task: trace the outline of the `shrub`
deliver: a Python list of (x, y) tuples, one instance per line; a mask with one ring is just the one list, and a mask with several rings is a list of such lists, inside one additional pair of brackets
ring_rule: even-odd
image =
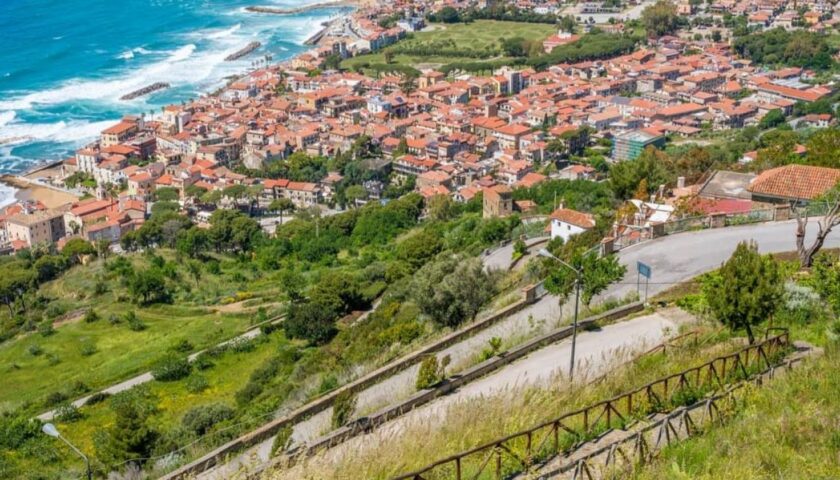
[(191, 365), (198, 370), (206, 370), (214, 366), (214, 362), (210, 359), (210, 355), (206, 352), (203, 352), (196, 356)]
[(95, 345), (91, 343), (85, 343), (87, 344), (83, 344), (80, 350), (80, 354), (85, 357), (90, 356), (94, 354), (98, 351)]
[(74, 395), (80, 395), (88, 392), (91, 390), (89, 386), (80, 380), (76, 380), (70, 385), (69, 392)]
[(83, 318), (84, 322), (87, 323), (92, 323), (98, 321), (100, 318), (96, 311), (93, 309), (89, 309), (85, 314)]
[(71, 403), (64, 403), (57, 408), (55, 412), (55, 419), (62, 422), (69, 423), (74, 422), (83, 418), (83, 416), (77, 407)]
[(188, 392), (193, 393), (199, 393), (203, 391), (208, 388), (209, 384), (205, 376), (199, 375), (193, 375), (188, 377), (185, 383), (185, 386)]
[(187, 339), (183, 339), (173, 346), (172, 350), (176, 352), (187, 353), (193, 350), (194, 346)]
[(56, 331), (53, 326), (53, 322), (50, 320), (46, 320), (38, 323), (38, 331), (43, 337), (47, 337), (53, 335)]
[(109, 323), (112, 325), (116, 325), (120, 323), (121, 323), (122, 319), (117, 315), (113, 313), (111, 313), (108, 318)]
[(184, 428), (199, 436), (203, 435), (215, 425), (223, 421), (233, 418), (234, 414), (234, 409), (227, 405), (219, 403), (196, 406), (187, 412), (182, 419), (182, 424)]
[(88, 406), (95, 405), (104, 401), (109, 398), (111, 394), (104, 392), (97, 392), (88, 397), (84, 405)]
[(355, 395), (348, 390), (346, 390), (337, 395), (333, 404), (332, 423), (332, 428), (339, 428), (347, 424), (350, 420), (355, 410), (357, 399)]
[(145, 324), (136, 315), (134, 311), (130, 311), (125, 314), (125, 319), (127, 323), (130, 330), (135, 331), (141, 331), (147, 328)]
[(440, 363), (435, 355), (429, 355), (421, 363), (415, 384), (416, 388), (420, 390), (435, 386), (441, 382), (445, 377), (445, 369), (448, 365), (450, 361), (450, 356), (445, 356)]
[(173, 354), (169, 354), (157, 362), (153, 367), (151, 372), (153, 377), (159, 381), (174, 381), (185, 377), (190, 374), (191, 366), (189, 362), (184, 358)]
[(24, 445), (28, 440), (39, 437), (42, 435), (40, 430), (41, 426), (40, 422), (31, 418), (22, 412), (16, 413), (7, 413), (0, 415), (0, 448), (11, 450), (17, 449)]
[(501, 349), (502, 343), (501, 338), (497, 337), (492, 337), (488, 342), (488, 347), (482, 351), (481, 357), (481, 361), (484, 361), (498, 354)]
[(47, 352), (46, 357), (50, 366), (54, 366), (60, 363), (61, 361), (60, 357), (57, 355), (52, 353), (48, 353)]
[(65, 393), (56, 391), (48, 394), (44, 401), (44, 405), (47, 407), (52, 407), (60, 404), (68, 400), (68, 396)]
[(37, 344), (33, 344), (29, 346), (27, 350), (30, 355), (34, 356), (38, 356), (42, 354), (43, 353), (43, 349)]
[(278, 451), (284, 451), (288, 449), (291, 443), (293, 429), (291, 425), (286, 425), (278, 432), (273, 443), (271, 453), (273, 457)]

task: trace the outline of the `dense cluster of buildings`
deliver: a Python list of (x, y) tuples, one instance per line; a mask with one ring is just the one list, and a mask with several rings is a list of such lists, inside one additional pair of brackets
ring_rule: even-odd
[[(335, 171), (315, 182), (257, 178), (235, 172), (240, 164), (255, 171), (301, 152), (313, 156), (331, 156), (350, 150), (360, 137), (366, 136), (383, 157), (374, 163), (398, 182), (414, 176), (416, 188), (423, 196), (446, 195), (465, 202), (480, 193), (500, 201), (489, 209), (511, 210), (504, 198), (511, 188), (534, 185), (548, 178), (540, 172), (547, 163), (557, 163), (556, 178), (595, 180), (594, 169), (566, 161), (571, 153), (581, 154), (593, 136), (612, 141), (612, 150), (603, 152), (615, 161), (634, 159), (648, 145), (661, 146), (667, 136), (690, 137), (706, 131), (754, 126), (773, 109), (789, 115), (797, 102), (813, 102), (833, 93), (833, 86), (815, 84), (812, 73), (796, 67), (769, 71), (734, 56), (727, 44), (704, 41), (701, 49), (689, 38), (663, 37), (632, 53), (611, 59), (554, 65), (541, 72), (503, 67), (490, 75), (446, 74), (430, 69), (411, 82), (395, 72), (374, 78), (353, 72), (322, 69), (327, 58), (375, 51), (400, 39), (407, 31), (423, 27), (424, 2), (414, 2), (410, 8), (397, 4), (366, 7), (332, 23), (319, 45), (293, 60), (250, 72), (216, 94), (167, 108), (152, 118), (128, 115), (63, 163), (63, 176), (93, 178), (99, 186), (122, 185), (120, 195), (112, 201), (103, 196), (56, 211), (29, 206), (5, 212), (6, 240), (30, 243), (76, 234), (113, 239), (139, 224), (156, 188), (174, 188), (185, 202), (191, 191), (223, 191), (234, 184), (262, 188), (261, 204), (285, 197), (301, 208), (330, 202), (341, 175)], [(733, 12), (744, 3), (755, 4), (749, 18), (771, 7), (776, 19), (784, 1), (715, 2), (709, 8)], [(559, 31), (544, 43), (546, 51), (579, 38)], [(382, 182), (364, 182), (369, 198), (379, 198)], [(396, 26), (384, 28), (377, 19), (401, 14)], [(588, 219), (567, 212), (556, 215), (589, 226)], [(519, 1), (521, 8), (539, 8), (545, 2)], [(835, 122), (830, 116), (813, 119), (820, 127)]]

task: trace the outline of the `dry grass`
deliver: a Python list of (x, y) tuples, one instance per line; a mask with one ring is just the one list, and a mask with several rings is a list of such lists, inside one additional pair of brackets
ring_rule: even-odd
[[(477, 397), (451, 404), (435, 413), (431, 419), (427, 417), (405, 423), (398, 429), (385, 426), (350, 446), (345, 445), (312, 458), (288, 471), (277, 470), (267, 474), (265, 478), (280, 479), (292, 478), (299, 479), (384, 479), (419, 468), (433, 461), (481, 444), (515, 431), (521, 430), (648, 382), (659, 377), (682, 370), (736, 348), (735, 343), (724, 334), (714, 333), (710, 327), (705, 342), (698, 346), (691, 346), (664, 354), (653, 354), (628, 365), (616, 367), (601, 383), (570, 388), (565, 378), (560, 374), (545, 386), (525, 388), (513, 388), (491, 396)], [(627, 358), (633, 353), (624, 351), (617, 358)]]

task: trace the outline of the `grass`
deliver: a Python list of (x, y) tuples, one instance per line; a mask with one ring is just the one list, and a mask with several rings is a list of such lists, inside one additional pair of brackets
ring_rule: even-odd
[[(555, 33), (556, 29), (553, 25), (485, 20), (480, 20), (467, 24), (434, 24), (432, 30), (414, 33), (412, 37), (386, 49), (422, 47), (439, 47), (487, 51), (491, 50), (497, 53), (496, 57), (501, 58), (500, 42), (502, 38), (520, 37), (527, 40), (541, 40)], [(440, 65), (460, 61), (475, 61), (480, 59), (434, 55), (418, 55), (396, 54), (393, 59), (393, 63), (415, 67)], [(342, 63), (342, 67), (351, 69), (364, 64), (385, 63), (384, 51), (378, 53), (358, 56), (346, 60)]]
[(736, 411), (734, 416), (723, 426), (711, 429), (703, 435), (671, 446), (663, 451), (655, 463), (634, 475), (638, 480), (683, 479), (721, 480), (735, 478), (748, 480), (790, 478), (826, 479), (840, 478), (840, 432), (838, 421), (840, 417), (840, 377), (835, 370), (840, 354), (835, 344), (828, 348), (825, 357), (802, 364), (785, 377), (774, 381), (763, 387), (751, 390), (745, 397), (745, 408)]
[[(153, 381), (148, 384), (151, 392), (157, 399), (158, 412), (151, 421), (151, 427), (160, 432), (166, 432), (179, 425), (184, 414), (189, 410), (197, 406), (212, 403), (224, 403), (234, 407), (236, 404), (233, 394), (244, 386), (253, 371), (269, 358), (282, 346), (289, 343), (280, 335), (271, 335), (270, 341), (259, 343), (254, 350), (246, 353), (227, 352), (214, 360), (215, 365), (209, 369), (201, 372), (193, 372), (193, 375), (199, 374), (208, 379), (208, 388), (199, 393), (190, 393), (186, 387), (188, 379), (171, 382), (163, 382)], [(73, 443), (94, 460), (96, 456), (93, 438), (97, 431), (105, 429), (114, 424), (115, 418), (107, 400), (95, 405), (80, 408), (83, 418), (71, 424), (56, 422), (58, 428)], [(61, 444), (55, 444), (54, 454), (58, 455), (59, 464), (45, 469), (43, 464), (32, 464), (33, 470), (37, 467), (38, 471), (44, 473), (52, 468), (60, 468), (59, 475), (68, 475), (67, 469), (72, 467), (74, 459), (71, 452), (66, 451)], [(25, 458), (20, 460), (19, 469), (26, 471), (28, 464)]]
[(634, 363), (618, 368), (601, 383), (570, 389), (566, 380), (560, 376), (547, 385), (522, 389), (513, 389), (495, 395), (474, 398), (453, 404), (436, 413), (436, 422), (414, 421), (402, 428), (398, 436), (382, 434), (366, 438), (364, 447), (348, 446), (353, 455), (316, 456), (297, 469), (275, 472), (271, 478), (321, 478), (348, 479), (352, 478), (385, 479), (416, 469), (434, 461), (516, 431), (522, 430), (658, 378), (696, 365), (722, 354), (739, 348), (728, 335), (722, 334), (713, 326), (705, 326), (706, 341), (697, 346), (650, 355)]
[[(52, 318), (64, 312), (93, 308), (100, 320), (89, 323), (80, 318), (70, 319), (55, 323), (55, 333), (45, 337), (36, 332), (27, 333), (0, 344), (0, 370), (5, 388), (0, 389), (0, 412), (23, 406), (36, 413), (46, 410), (43, 400), (48, 394), (59, 391), (67, 392), (74, 383), (81, 382), (87, 388), (70, 393), (71, 398), (81, 396), (85, 390), (96, 391), (149, 370), (150, 365), (180, 341), (187, 340), (197, 350), (212, 346), (248, 330), (254, 321), (254, 311), (261, 301), (273, 302), (276, 282), (269, 278), (255, 278), (231, 262), (223, 262), (223, 272), (219, 275), (204, 274), (199, 287), (184, 274), (181, 283), (191, 287), (189, 292), (179, 291), (173, 305), (162, 304), (143, 307), (131, 303), (125, 290), (116, 280), (109, 281), (109, 292), (94, 294), (97, 279), (105, 275), (104, 262), (98, 261), (85, 266), (76, 266), (59, 278), (44, 285), (38, 294), (49, 301), (45, 316)], [(226, 299), (233, 299), (243, 291), (260, 296), (247, 301), (253, 307), (237, 311), (221, 312), (216, 309)], [(121, 318), (127, 311), (133, 311), (147, 328), (140, 331), (132, 331), (124, 320), (112, 325), (110, 317)], [(131, 255), (136, 268), (144, 268), (146, 260), (140, 255)], [(174, 257), (174, 252), (163, 251), (165, 257)], [(31, 353), (33, 348), (43, 351), (36, 356)], [(272, 315), (278, 312), (274, 309), (267, 312)]]

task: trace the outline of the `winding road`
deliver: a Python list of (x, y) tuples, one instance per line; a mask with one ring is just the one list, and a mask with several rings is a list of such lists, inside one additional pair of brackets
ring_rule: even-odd
[[(613, 285), (594, 302), (625, 297), (636, 289), (636, 262), (641, 261), (653, 268), (648, 294), (652, 296), (674, 285), (716, 268), (730, 256), (740, 241), (756, 240), (761, 251), (768, 254), (795, 250), (794, 236), (796, 221), (784, 221), (681, 233), (637, 244), (618, 252), (620, 263), (628, 267), (625, 280)], [(529, 339), (560, 325), (571, 309), (571, 301), (561, 308), (556, 297), (548, 295), (533, 304), (471, 337), (449, 347), (438, 355), (451, 355), (454, 365), (480, 354), (492, 337)], [(587, 343), (580, 345), (582, 358), (596, 358), (616, 349), (638, 346), (641, 333), (646, 343), (661, 338), (663, 328), (674, 325), (655, 314), (625, 322), (621, 328), (609, 328), (587, 334)], [(562, 342), (544, 348), (447, 397), (452, 399), (478, 391), (489, 393), (500, 379), (506, 379), (507, 388), (528, 378), (532, 381), (545, 375), (547, 365), (555, 365), (556, 359), (567, 355), (568, 342)], [(368, 411), (395, 402), (412, 394), (417, 365), (377, 384), (358, 394), (358, 409)], [(233, 458), (230, 462), (197, 476), (201, 479), (215, 479), (228, 478), (236, 472), (249, 469), (268, 460), (272, 440), (270, 439)], [(331, 408), (294, 427), (295, 441), (307, 442), (328, 430)], [(512, 244), (484, 256), (487, 268), (510, 268)], [(834, 232), (826, 239), (825, 248), (840, 247), (840, 233)], [(413, 415), (438, 411), (433, 408), (419, 408)], [(813, 220), (807, 239), (813, 239), (817, 228)]]

